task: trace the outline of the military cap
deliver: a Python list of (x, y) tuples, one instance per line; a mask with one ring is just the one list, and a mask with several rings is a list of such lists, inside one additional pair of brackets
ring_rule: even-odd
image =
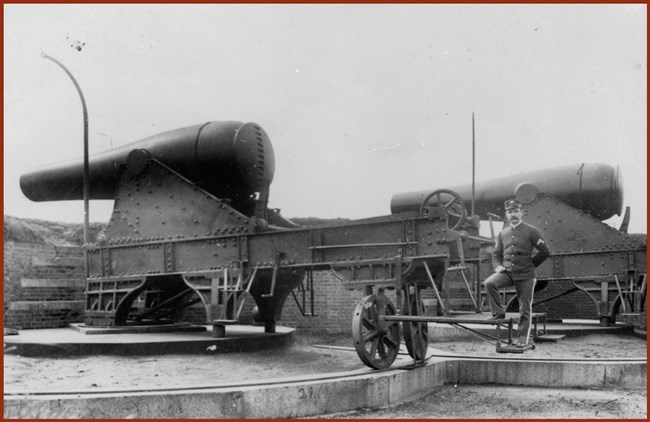
[(522, 205), (520, 201), (517, 199), (511, 198), (513, 199), (507, 199), (504, 203), (505, 210), (522, 208), (521, 207)]

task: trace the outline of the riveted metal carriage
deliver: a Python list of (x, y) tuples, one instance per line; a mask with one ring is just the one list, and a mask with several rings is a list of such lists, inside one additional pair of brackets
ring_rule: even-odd
[[(410, 355), (418, 362), (426, 356), (428, 337), (422, 292), (431, 289), (445, 317), (447, 313), (442, 295), (445, 276), (460, 272), (476, 313), (481, 311), (480, 280), (490, 272), (489, 263), (481, 262), (481, 249), (492, 244), (492, 239), (479, 236), (479, 216), (467, 216), (465, 200), (453, 190), (440, 189), (393, 201), (393, 214), (332, 225), (301, 228), (267, 207), (275, 163), (270, 140), (260, 125), (227, 121), (207, 123), (160, 134), (90, 159), (90, 199), (115, 199), (111, 221), (93, 244), (85, 245), (87, 267), (85, 321), (87, 325), (117, 326), (155, 321), (174, 321), (180, 309), (201, 302), (206, 310), (206, 323), (214, 325), (216, 335), (224, 335), (226, 326), (239, 320), (246, 298), (252, 298), (256, 305), (256, 319), (264, 324), (266, 332), (274, 332), (285, 300), (294, 290), (311, 290), (314, 271), (331, 270), (347, 289), (363, 291), (363, 297), (352, 312), (352, 330), (354, 345), (362, 361), (373, 368), (388, 368), (397, 356), (402, 336)], [(621, 240), (617, 249), (600, 251), (625, 255), (606, 271), (616, 276), (618, 306), (608, 297), (596, 299), (608, 318), (614, 306), (641, 307), (645, 296), (645, 243), (632, 241), (616, 230)], [(25, 174), (20, 181), (25, 195), (36, 201), (82, 199), (82, 163), (73, 162)], [(552, 257), (552, 269), (544, 270), (542, 278), (575, 277), (577, 284), (580, 279), (571, 268), (576, 257), (589, 260), (599, 254), (563, 250)], [(517, 195), (526, 195), (531, 209), (544, 202), (546, 208), (539, 210), (542, 227), (551, 227), (545, 195), (519, 189)], [(393, 304), (384, 291), (396, 290), (399, 303)], [(479, 203), (487, 207), (496, 200), (493, 195)], [(497, 198), (514, 190), (498, 188)], [(560, 250), (559, 244), (551, 243), (551, 249)]]

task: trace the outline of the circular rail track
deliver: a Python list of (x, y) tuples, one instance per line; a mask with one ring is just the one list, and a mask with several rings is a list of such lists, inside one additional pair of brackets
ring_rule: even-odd
[[(197, 392), (195, 391), (240, 388), (251, 388), (295, 384), (300, 384), (317, 381), (334, 381), (395, 371), (406, 371), (415, 370), (426, 365), (429, 360), (436, 359), (471, 361), (520, 362), (553, 363), (604, 364), (614, 365), (627, 364), (646, 364), (646, 360), (641, 358), (582, 359), (572, 358), (538, 358), (516, 357), (461, 356), (453, 354), (441, 354), (435, 353), (428, 355), (423, 363), (411, 363), (398, 365), (389, 368), (372, 370), (364, 369), (342, 373), (320, 374), (305, 377), (301, 377), (241, 382), (208, 384), (178, 387), (160, 387), (113, 389), (104, 389), (90, 391), (84, 390), (53, 391), (11, 392), (5, 392), (4, 397), (57, 396), (94, 397), (102, 395), (148, 393)], [(316, 347), (342, 350), (354, 352), (355, 348), (336, 346), (314, 346)], [(401, 351), (400, 356), (409, 354)]]
[[(228, 418), (285, 418), (313, 416), (347, 411), (362, 408), (382, 407), (423, 397), (433, 389), (446, 383), (513, 385), (566, 388), (646, 388), (646, 360), (642, 358), (584, 359), (572, 358), (540, 358), (529, 356), (462, 356), (429, 349), (424, 362), (414, 364), (407, 351), (399, 352), (394, 365), (385, 369), (360, 368), (353, 371), (240, 382), (218, 382), (176, 387), (117, 388), (95, 389), (91, 392), (80, 389), (53, 392), (37, 391), (4, 391), (5, 417), (95, 417), (180, 418), (197, 417)], [(314, 347), (354, 354), (355, 347), (318, 345)]]
[[(72, 356), (53, 359), (28, 357), (19, 353), (5, 354), (4, 417), (10, 418), (293, 418), (332, 414), (363, 408), (377, 408), (417, 399), (446, 384), (519, 386), (610, 390), (612, 389), (646, 389), (646, 345), (644, 340), (620, 334), (623, 330), (590, 331), (591, 325), (578, 327), (581, 334), (556, 343), (544, 343), (526, 354), (500, 354), (495, 349), (495, 344), (467, 338), (466, 333), (442, 324), (428, 324), (428, 335), (433, 341), (427, 349), (418, 349), (417, 358), (425, 357), (417, 365), (404, 341), (394, 344), (395, 361), (385, 369), (373, 370), (359, 361), (357, 348), (345, 337), (301, 336), (299, 342), (288, 347), (270, 350), (266, 347), (247, 353), (223, 353), (226, 348), (221, 339), (208, 339), (209, 333), (161, 334), (123, 334), (128, 338), (157, 342), (182, 339), (186, 342), (195, 341), (203, 351), (196, 354), (157, 354)], [(66, 332), (72, 341), (81, 336), (89, 341), (97, 337), (55, 330), (49, 333), (56, 344), (64, 342)], [(390, 314), (376, 319), (387, 328), (394, 327)], [(254, 329), (241, 328), (240, 336), (261, 337)], [(413, 334), (424, 339), (425, 331), (411, 330)], [(576, 327), (568, 325), (558, 328), (573, 332)], [(5, 337), (6, 346), (18, 336)], [(34, 341), (47, 337), (44, 330)], [(29, 334), (25, 331), (23, 341), (30, 342)], [(103, 343), (116, 336), (105, 336)]]

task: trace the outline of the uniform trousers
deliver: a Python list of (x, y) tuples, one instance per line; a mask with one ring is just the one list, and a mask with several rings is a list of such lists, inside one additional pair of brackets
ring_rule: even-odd
[(490, 275), (484, 282), (491, 309), (492, 315), (506, 314), (506, 309), (503, 304), (499, 291), (504, 288), (514, 285), (519, 303), (519, 319), (517, 336), (516, 340), (526, 343), (532, 342), (532, 337), (530, 330), (533, 296), (536, 279), (514, 280), (509, 272), (501, 272)]

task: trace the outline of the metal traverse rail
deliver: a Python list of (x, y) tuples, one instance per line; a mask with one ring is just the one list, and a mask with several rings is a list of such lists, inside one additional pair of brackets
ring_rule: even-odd
[[(646, 358), (639, 357), (595, 358), (575, 358), (553, 357), (527, 357), (523, 356), (519, 357), (493, 356), (484, 356), (480, 355), (474, 356), (462, 355), (451, 353), (427, 353), (426, 360), (434, 358), (444, 358), (466, 360), (480, 360), (503, 361), (508, 361), (512, 362), (519, 361), (560, 362), (595, 363), (643, 363), (648, 362)], [(320, 345), (314, 345), (314, 347), (336, 350), (354, 351), (354, 347), (344, 346)], [(402, 365), (394, 369), (411, 369), (413, 365)], [(399, 355), (406, 355), (406, 352), (399, 352)]]
[[(380, 319), (387, 321), (412, 322), (421, 323), (444, 323), (469, 332), (473, 334), (477, 337), (483, 340), (489, 341), (493, 340), (501, 343), (512, 344), (512, 331), (514, 322), (514, 318), (506, 318), (497, 320), (477, 319), (465, 319), (461, 320), (451, 317), (443, 317), (404, 315), (397, 315), (395, 316), (381, 316)], [(496, 336), (473, 329), (462, 324), (496, 325), (497, 331)], [(501, 339), (500, 328), (503, 326), (507, 327), (508, 338), (507, 341)]]
[[(317, 381), (344, 379), (348, 379), (352, 377), (361, 377), (373, 374), (384, 372), (404, 370), (410, 370), (415, 368), (411, 362), (403, 365), (377, 370), (365, 368), (347, 372), (337, 372), (287, 378), (278, 378), (263, 380), (256, 380), (219, 384), (203, 384), (191, 386), (167, 387), (128, 388), (124, 389), (114, 389), (92, 390), (84, 389), (64, 391), (54, 391), (4, 392), (4, 396), (9, 397), (36, 396), (48, 396), (71, 395), (79, 396), (86, 395), (107, 395), (129, 393), (174, 392), (188, 392), (200, 390), (209, 390), (228, 389), (238, 387), (273, 386), (273, 385), (294, 384)], [(344, 350), (353, 351), (352, 347)]]
[[(343, 379), (366, 376), (372, 374), (395, 371), (408, 371), (419, 368), (428, 361), (434, 358), (440, 358), (456, 360), (475, 361), (487, 360), (492, 361), (518, 362), (523, 361), (548, 362), (597, 363), (610, 363), (614, 364), (623, 363), (642, 364), (646, 362), (646, 358), (573, 358), (551, 357), (516, 357), (494, 356), (474, 356), (428, 352), (424, 360), (420, 362), (406, 363), (393, 367), (376, 370), (365, 368), (358, 369), (346, 372), (336, 372), (286, 378), (257, 380), (217, 384), (201, 384), (197, 385), (172, 387), (166, 386), (155, 386), (144, 388), (107, 389), (92, 390), (84, 389), (61, 391), (31, 391), (27, 392), (17, 391), (13, 392), (9, 391), (4, 392), (4, 397), (55, 396), (75, 396), (79, 397), (109, 395), (129, 393), (145, 393), (188, 392), (210, 390), (218, 390), (236, 388), (297, 384), (307, 382)], [(318, 348), (354, 352), (356, 348), (347, 346), (320, 345), (316, 344), (311, 347)], [(406, 356), (409, 352), (398, 352), (402, 356)]]
[[(393, 316), (379, 316), (380, 320), (387, 321), (419, 323), (443, 323), (468, 332), (474, 336), (486, 342), (496, 341), (496, 351), (502, 353), (522, 353), (527, 350), (534, 349), (534, 344), (523, 347), (516, 347), (512, 346), (513, 342), (512, 333), (514, 324), (518, 318), (504, 318), (496, 320), (488, 319), (477, 319), (431, 316), (401, 315)], [(547, 333), (546, 317), (546, 313), (532, 313), (531, 318), (533, 340), (537, 342), (555, 342), (565, 337), (565, 335), (552, 335)], [(496, 326), (496, 335), (492, 335), (488, 333), (477, 330), (467, 326), (464, 324), (485, 325), (492, 325)], [(506, 330), (507, 336), (505, 340), (501, 338), (501, 330), (502, 326)]]

